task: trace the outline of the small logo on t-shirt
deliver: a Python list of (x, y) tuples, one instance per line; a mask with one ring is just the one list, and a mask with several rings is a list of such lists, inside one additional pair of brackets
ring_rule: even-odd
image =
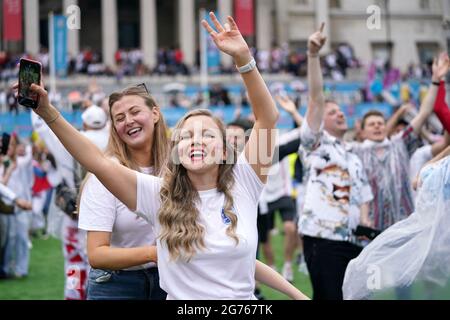
[(221, 214), (222, 220), (225, 225), (229, 225), (231, 224), (231, 220), (230, 219), (225, 213), (224, 208), (222, 208), (222, 210)]

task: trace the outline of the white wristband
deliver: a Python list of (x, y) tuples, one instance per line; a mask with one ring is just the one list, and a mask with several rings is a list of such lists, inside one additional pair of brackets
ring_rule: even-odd
[(256, 68), (256, 62), (254, 58), (252, 56), (252, 60), (251, 58), (250, 62), (243, 66), (239, 67), (237, 67), (237, 69), (241, 74), (250, 72), (251, 71)]

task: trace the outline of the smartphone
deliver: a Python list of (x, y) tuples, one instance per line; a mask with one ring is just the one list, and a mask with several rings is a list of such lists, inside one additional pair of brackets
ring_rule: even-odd
[(39, 95), (31, 91), (30, 88), (33, 83), (39, 85), (40, 85), (41, 81), (42, 64), (38, 62), (24, 58), (20, 60), (19, 75), (18, 101), (20, 105), (31, 108), (36, 109), (39, 104)]

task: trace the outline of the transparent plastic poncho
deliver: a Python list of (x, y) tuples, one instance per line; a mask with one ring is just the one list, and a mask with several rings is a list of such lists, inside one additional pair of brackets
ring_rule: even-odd
[(420, 176), (421, 184), (418, 191), (415, 212), (406, 219), (395, 224), (386, 230), (366, 247), (357, 258), (352, 260), (347, 267), (343, 285), (343, 291), (344, 299), (368, 299), (373, 298), (375, 294), (394, 288), (409, 287), (418, 282), (423, 282), (433, 286), (447, 286), (450, 273), (450, 156), (422, 169)]

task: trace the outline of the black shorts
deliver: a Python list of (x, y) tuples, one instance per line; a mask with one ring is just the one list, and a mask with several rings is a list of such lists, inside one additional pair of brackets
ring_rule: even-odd
[(296, 202), (292, 197), (286, 196), (272, 202), (268, 203), (268, 213), (264, 214), (258, 214), (258, 219), (257, 223), (259, 238), (259, 242), (266, 243), (268, 236), (268, 232), (274, 228), (274, 215), (277, 210), (280, 214), (283, 222), (290, 221), (296, 223), (297, 213)]

